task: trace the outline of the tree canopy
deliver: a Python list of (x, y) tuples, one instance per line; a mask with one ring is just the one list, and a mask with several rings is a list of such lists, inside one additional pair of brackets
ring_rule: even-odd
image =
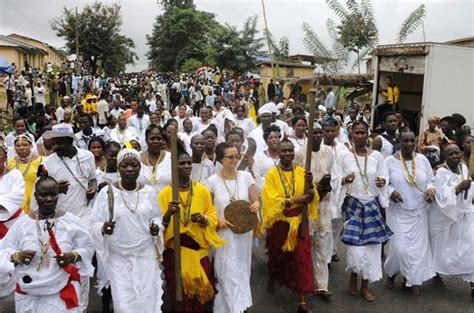
[(149, 49), (147, 55), (150, 68), (159, 71), (170, 71), (195, 68), (199, 63), (228, 69), (241, 74), (254, 66), (253, 57), (259, 53), (263, 44), (261, 38), (257, 38), (258, 34), (257, 26), (257, 16), (249, 17), (244, 24), (243, 29), (240, 31), (235, 27), (226, 24), (222, 25), (215, 20), (215, 15), (207, 12), (197, 10), (191, 1), (178, 0), (174, 1), (162, 1), (165, 10), (163, 14), (157, 16), (151, 35), (146, 36)]
[(62, 37), (66, 40), (66, 48), (69, 54), (75, 53), (76, 23), (77, 23), (79, 46), (79, 54), (92, 65), (93, 72), (99, 64), (107, 74), (112, 75), (118, 74), (120, 71), (124, 71), (127, 64), (133, 64), (138, 59), (136, 55), (133, 51), (135, 47), (133, 40), (125, 36), (120, 33), (120, 28), (122, 24), (122, 18), (120, 13), (121, 7), (117, 3), (109, 6), (98, 2), (85, 6), (78, 14), (76, 19), (75, 10), (64, 7), (62, 15), (52, 20), (51, 25), (52, 30), (55, 31), (57, 36)]

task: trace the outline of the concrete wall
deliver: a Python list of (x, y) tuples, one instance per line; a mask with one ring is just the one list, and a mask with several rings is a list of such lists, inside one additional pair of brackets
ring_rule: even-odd
[[(297, 78), (315, 75), (312, 68), (283, 67), (285, 66), (275, 66), (275, 76), (274, 83), (279, 80), (286, 78)], [(268, 65), (260, 65), (259, 69), (259, 73), (261, 80), (260, 80), (266, 90), (268, 84), (273, 77), (271, 67)], [(291, 90), (290, 86), (287, 84), (285, 84), (283, 89), (284, 93), (284, 97), (288, 98), (290, 94)], [(309, 88), (307, 85), (306, 91), (303, 85), (303, 93), (308, 94)]]

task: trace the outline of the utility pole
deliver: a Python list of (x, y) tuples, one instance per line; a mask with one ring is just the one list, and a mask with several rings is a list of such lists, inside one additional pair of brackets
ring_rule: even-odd
[(78, 28), (78, 10), (76, 5), (75, 10), (75, 39), (76, 57), (76, 65), (75, 67), (76, 71), (76, 75), (78, 75), (80, 74), (79, 55), (79, 47)]
[(264, 0), (260, 1), (262, 2), (263, 15), (266, 33), (267, 40), (268, 50), (270, 57), (270, 62), (272, 70), (272, 78), (275, 79), (274, 63), (272, 51), (271, 47), (270, 38), (269, 34), (270, 34), (267, 21), (265, 5)]

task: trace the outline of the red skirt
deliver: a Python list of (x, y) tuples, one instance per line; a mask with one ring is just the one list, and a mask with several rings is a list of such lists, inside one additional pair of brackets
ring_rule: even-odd
[[(176, 298), (175, 268), (174, 267), (174, 250), (167, 248), (163, 253), (163, 262), (166, 286), (165, 284), (165, 291), (170, 302), (170, 310), (174, 312), (205, 312), (207, 307), (212, 307), (212, 303), (201, 304), (196, 298), (187, 298), (183, 291), (183, 300), (178, 302)], [(213, 268), (209, 258), (206, 256), (200, 260), (200, 263), (214, 289), (215, 293), (217, 292), (215, 288), (214, 279)], [(196, 250), (200, 249), (199, 245), (191, 237), (181, 234), (181, 245)], [(165, 302), (165, 307), (169, 306)]]
[(282, 247), (286, 241), (289, 229), (289, 224), (278, 220), (271, 228), (267, 230), (266, 245), (268, 257), (268, 272), (270, 281), (287, 287), (295, 292), (300, 296), (315, 292), (315, 286), (311, 250), (309, 231), (309, 227), (307, 227), (306, 234), (302, 237), (298, 235), (297, 240), (297, 244), (293, 252), (288, 252), (282, 251)]

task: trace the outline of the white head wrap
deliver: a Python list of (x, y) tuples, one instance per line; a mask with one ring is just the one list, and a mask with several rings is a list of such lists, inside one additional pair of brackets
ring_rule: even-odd
[(119, 164), (126, 158), (130, 157), (134, 158), (139, 161), (140, 161), (140, 155), (138, 151), (134, 149), (128, 148), (124, 148), (118, 153), (117, 160), (117, 164)]

